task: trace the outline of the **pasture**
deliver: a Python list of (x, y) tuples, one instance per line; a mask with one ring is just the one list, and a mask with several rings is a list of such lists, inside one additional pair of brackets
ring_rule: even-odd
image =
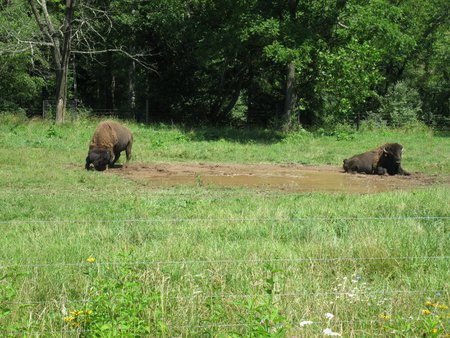
[[(285, 134), (268, 131), (201, 128), (193, 129), (174, 126), (146, 126), (134, 123), (125, 123), (134, 133), (133, 157), (129, 166), (100, 172), (83, 170), (88, 144), (98, 120), (83, 120), (58, 126), (46, 121), (26, 121), (4, 114), (0, 119), (0, 327), (2, 336), (99, 336), (276, 336), (309, 337), (334, 332), (346, 337), (419, 336), (442, 337), (450, 334), (450, 135), (418, 127), (408, 130), (366, 130), (342, 136), (301, 131)], [(244, 184), (220, 185), (202, 178), (201, 168), (244, 166), (263, 169), (265, 175), (272, 168), (289, 168), (293, 172), (302, 165), (340, 169), (343, 159), (378, 146), (386, 142), (400, 142), (405, 148), (402, 166), (413, 174), (412, 178), (354, 176), (354, 180), (387, 185), (379, 191), (299, 191), (264, 185), (248, 186)], [(152, 168), (156, 173), (161, 169), (189, 168), (190, 184), (163, 184), (159, 176), (135, 177), (129, 175), (133, 168)]]

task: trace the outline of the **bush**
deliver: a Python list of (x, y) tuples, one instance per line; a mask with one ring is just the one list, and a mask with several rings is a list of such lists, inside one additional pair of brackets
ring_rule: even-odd
[(382, 130), (386, 128), (387, 124), (386, 120), (384, 120), (381, 114), (373, 113), (375, 112), (371, 112), (369, 113), (368, 113), (366, 118), (362, 121), (361, 122), (360, 131), (365, 131)]
[(24, 110), (20, 109), (18, 109), (13, 112), (1, 112), (0, 115), (0, 124), (3, 125), (15, 125), (24, 124), (27, 120), (26, 114)]
[(419, 94), (417, 90), (409, 87), (405, 82), (398, 82), (395, 86), (391, 87), (385, 97), (380, 98), (380, 102), (381, 106), (379, 110), (379, 114), (390, 123), (389, 124), (395, 127), (401, 127), (411, 123), (413, 124), (417, 122), (422, 110), (422, 102)]

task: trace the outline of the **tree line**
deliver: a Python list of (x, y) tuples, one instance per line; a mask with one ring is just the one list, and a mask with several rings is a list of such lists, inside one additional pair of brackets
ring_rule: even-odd
[(170, 121), (191, 124), (252, 124), (287, 129), (297, 127), (334, 126), (338, 124), (360, 124), (363, 120), (397, 126), (416, 121), (449, 125), (450, 113), (450, 28), (448, 0), (419, 1), (415, 0), (220, 0), (0, 0), (0, 110), (23, 110), (30, 113), (40, 108), (43, 98), (54, 101), (56, 122), (63, 122), (68, 99), (76, 99), (85, 109), (118, 112), (119, 117), (139, 120)]

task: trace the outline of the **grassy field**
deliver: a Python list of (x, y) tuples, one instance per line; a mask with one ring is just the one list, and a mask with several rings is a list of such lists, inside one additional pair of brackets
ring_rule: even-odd
[(340, 166), (344, 158), (388, 142), (398, 142), (406, 146), (402, 165), (406, 170), (434, 175), (439, 183), (425, 188), (376, 194), (316, 193), (288, 193), (197, 185), (157, 188), (116, 175), (83, 170), (88, 143), (98, 121), (85, 120), (59, 126), (43, 121), (26, 122), (5, 114), (0, 119), (0, 327), (1, 336), (200, 336), (323, 336), (326, 329), (346, 337), (417, 336), (442, 337), (450, 334), (450, 193), (450, 137), (421, 128), (409, 130), (379, 130), (327, 136), (302, 131), (285, 135), (269, 131), (151, 126), (126, 123), (134, 133), (133, 162), (272, 163), (293, 163)]

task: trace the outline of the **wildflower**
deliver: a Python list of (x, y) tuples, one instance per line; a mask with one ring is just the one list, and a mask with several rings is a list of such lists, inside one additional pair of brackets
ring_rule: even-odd
[(430, 301), (426, 301), (425, 304), (427, 306), (431, 306), (434, 304)]
[(341, 334), (337, 333), (338, 332), (333, 332), (331, 329), (327, 328), (323, 330), (323, 334), (327, 336), (334, 336), (341, 337)]
[(361, 276), (357, 275), (352, 280), (351, 282), (354, 284), (361, 280)]
[(86, 310), (84, 313), (88, 315), (92, 314), (94, 312), (91, 310)]
[(386, 320), (390, 320), (391, 318), (391, 316), (386, 314), (381, 314), (379, 317), (382, 319)]
[(431, 314), (431, 311), (427, 310), (429, 309), (425, 309), (423, 310), (422, 311), (423, 316), (424, 315), (428, 315)]
[(75, 317), (73, 316), (68, 316), (63, 318), (64, 322), (71, 322), (75, 320)]
[(438, 328), (434, 328), (434, 330), (433, 328), (431, 332), (433, 333), (437, 333), (438, 332)]
[(73, 310), (75, 311), (69, 311), (70, 314), (76, 317), (84, 313), (82, 312), (84, 311)]
[(331, 313), (327, 313), (326, 312), (325, 317), (330, 320), (334, 318), (334, 315)]
[(94, 263), (95, 262), (95, 258), (94, 257), (90, 257), (85, 260), (89, 263)]
[(448, 308), (448, 306), (439, 304), (438, 307), (440, 309), (447, 310)]
[(302, 321), (301, 323), (300, 321), (300, 326), (302, 327), (308, 325), (310, 325), (314, 323), (313, 321)]

